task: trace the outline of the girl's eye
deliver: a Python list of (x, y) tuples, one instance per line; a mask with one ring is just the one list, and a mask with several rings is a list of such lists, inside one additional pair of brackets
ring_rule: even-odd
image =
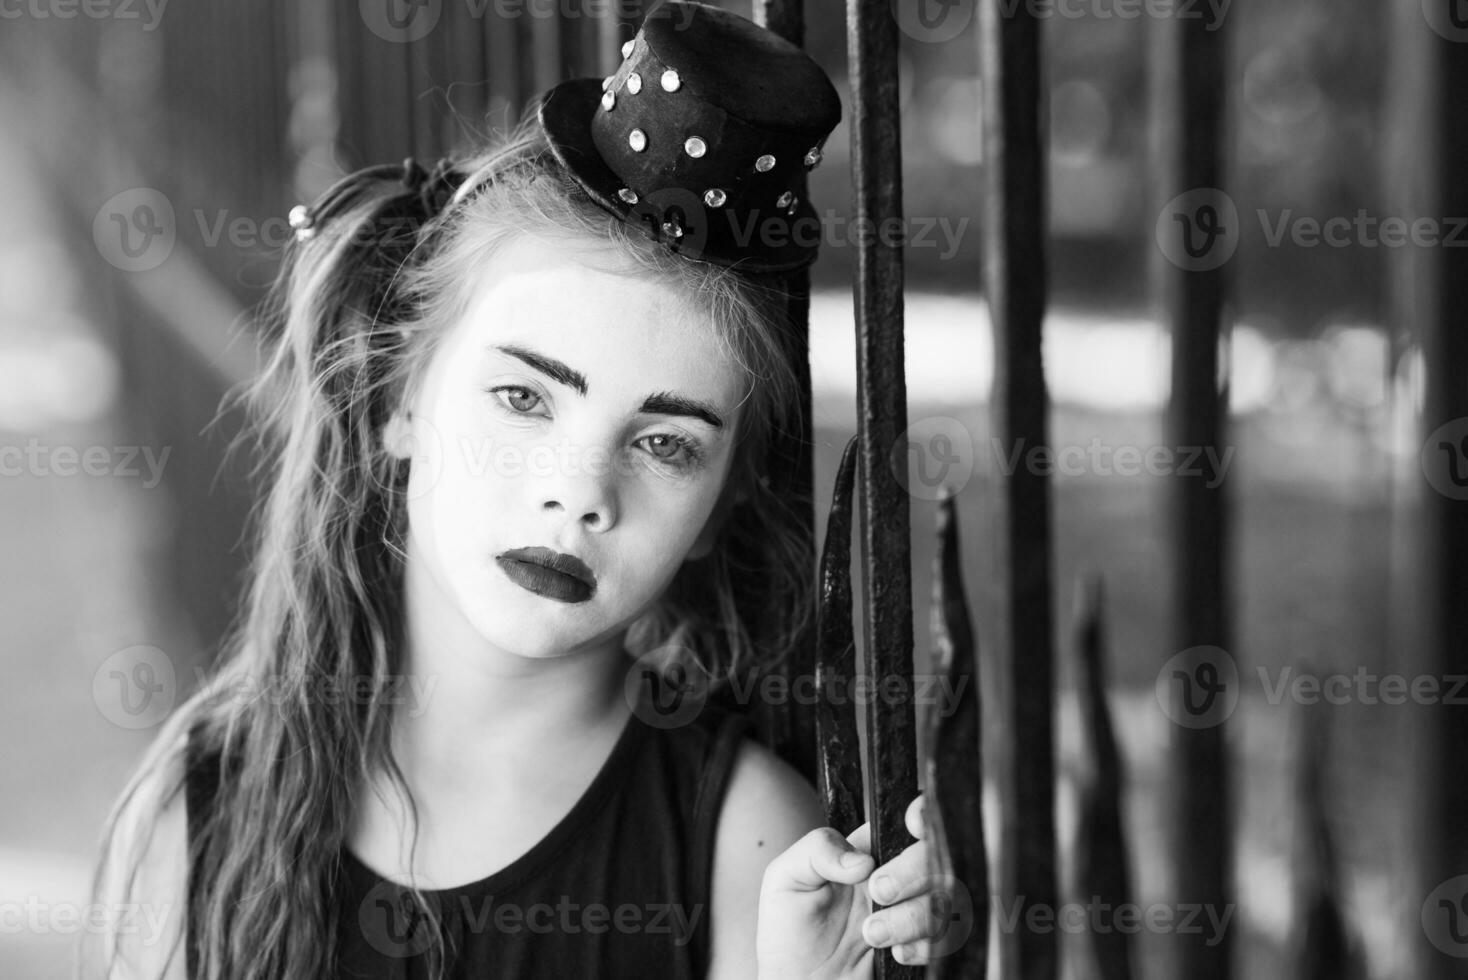
[(695, 442), (672, 434), (656, 434), (644, 437), (639, 441), (645, 444), (650, 455), (662, 462), (680, 466), (692, 466), (700, 460), (701, 456)]
[(519, 386), (507, 385), (493, 388), (489, 390), (500, 402), (513, 412), (520, 414), (530, 414), (542, 401), (541, 395), (527, 388)]

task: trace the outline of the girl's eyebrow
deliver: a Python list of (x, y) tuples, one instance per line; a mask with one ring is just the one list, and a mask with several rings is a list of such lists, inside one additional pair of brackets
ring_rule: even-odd
[(516, 358), (558, 382), (574, 389), (579, 394), (584, 396), (589, 389), (585, 375), (558, 360), (518, 345), (495, 345), (491, 348)]
[(722, 418), (706, 404), (668, 392), (660, 392), (647, 396), (639, 410), (644, 413), (691, 417), (696, 418), (716, 429), (722, 429), (724, 425)]
[[(489, 349), (498, 351), (513, 357), (554, 380), (573, 389), (582, 396), (586, 395), (589, 387), (585, 375), (559, 360), (519, 345), (492, 345)], [(724, 421), (710, 405), (664, 390), (647, 396), (640, 407), (642, 413), (689, 417), (699, 419), (717, 430), (724, 427)]]

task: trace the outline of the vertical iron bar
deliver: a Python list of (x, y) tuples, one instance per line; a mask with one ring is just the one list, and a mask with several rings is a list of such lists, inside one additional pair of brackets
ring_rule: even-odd
[[(1447, 679), (1468, 672), (1468, 484), (1462, 473), (1468, 460), (1468, 264), (1468, 249), (1452, 247), (1445, 236), (1439, 244), (1397, 249), (1396, 320), (1421, 358), (1421, 380), (1401, 410), (1414, 412), (1419, 450), (1404, 467), (1402, 492), (1394, 504), (1399, 533), (1396, 595), (1402, 599), (1394, 625), (1410, 653), (1404, 674)], [(1394, 7), (1393, 117), (1400, 128), (1386, 144), (1396, 153), (1395, 168), (1386, 172), (1395, 215), (1432, 219), (1445, 235), (1468, 215), (1468, 106), (1461, 95), (1468, 84), (1468, 25), (1459, 6), (1448, 0)], [(1468, 873), (1468, 779), (1464, 779), (1463, 746), (1468, 744), (1468, 709), (1439, 698), (1435, 703), (1415, 706), (1410, 716), (1412, 893), (1400, 926), (1414, 955), (1406, 974), (1427, 980), (1468, 977), (1464, 887), (1458, 877)]]
[[(1081, 593), (1075, 646), (1082, 741), (1087, 756), (1078, 804), (1078, 828), (1074, 859), (1079, 902), (1095, 902), (1097, 908), (1120, 908), (1133, 902), (1129, 854), (1123, 820), (1123, 770), (1107, 700), (1106, 649), (1102, 579), (1098, 575)], [(1131, 935), (1120, 929), (1101, 929), (1089, 933), (1097, 980), (1131, 980), (1134, 974)]]
[[(1442, 246), (1431, 252), (1439, 288), (1432, 304), (1424, 352), (1427, 388), (1427, 432), (1452, 421), (1449, 439), (1440, 438), (1428, 448), (1440, 464), (1451, 457), (1450, 481), (1457, 495), (1435, 492), (1429, 495), (1427, 523), (1431, 567), (1429, 591), (1433, 637), (1428, 676), (1459, 677), (1468, 672), (1468, 504), (1468, 485), (1459, 474), (1459, 465), (1468, 464), (1468, 282), (1468, 249)], [(1434, 126), (1440, 141), (1433, 172), (1434, 210), (1443, 227), (1459, 228), (1468, 212), (1468, 106), (1462, 97), (1468, 86), (1468, 37), (1461, 5), (1442, 3), (1453, 10), (1449, 21), (1458, 30), (1453, 42), (1434, 36), (1436, 81), (1432, 88)], [(1468, 834), (1463, 815), (1468, 812), (1468, 787), (1462, 753), (1468, 742), (1468, 712), (1458, 700), (1450, 706), (1443, 701), (1426, 708), (1432, 748), (1422, 756), (1432, 767), (1425, 777), (1430, 854), (1427, 866), (1468, 874)], [(1458, 978), (1468, 974), (1461, 957), (1454, 963)], [(1460, 937), (1466, 924), (1454, 919)], [(1432, 971), (1447, 977), (1447, 966)]]
[[(1054, 980), (1058, 967), (1054, 931), (1026, 929), (1029, 907), (1054, 915), (1057, 894), (1054, 807), (1052, 576), (1050, 489), (1046, 470), (1021, 466), (1000, 477), (993, 504), (997, 529), (998, 674), (1006, 742), (1000, 749), (1001, 820), (999, 895), (1018, 932), (999, 953), (1005, 975), (1027, 980)], [(1041, 334), (1046, 292), (1044, 183), (1046, 172), (1042, 132), (1040, 24), (1034, 7), (984, 0), (979, 4), (985, 147), (985, 289), (994, 332), (995, 371), (991, 403), (998, 450), (1007, 454), (1029, 446), (1048, 447), (1047, 392), (1041, 353)]]
[(805, 30), (803, 0), (753, 0), (753, 12), (755, 21), (795, 44), (803, 46)]
[(816, 634), (816, 728), (819, 745), (817, 764), (818, 786), (828, 824), (847, 836), (862, 824), (862, 775), (855, 703), (851, 698), (823, 696), (830, 690), (850, 690), (857, 671), (852, 621), (851, 538), (857, 441), (853, 436), (845, 448), (836, 477), (821, 560), (821, 589)]
[[(1185, 192), (1221, 188), (1223, 175), (1226, 69), (1225, 27), (1190, 18), (1157, 18), (1151, 77), (1158, 141), (1157, 184), (1163, 203)], [(1226, 909), (1231, 903), (1232, 826), (1224, 727), (1171, 726), (1170, 764), (1176, 793), (1170, 818), (1176, 901)], [(1226, 266), (1196, 271), (1160, 261), (1165, 322), (1172, 336), (1171, 396), (1167, 413), (1167, 429), (1172, 447), (1219, 448), (1225, 434), (1227, 397), (1220, 393), (1220, 351)], [(1225, 483), (1178, 477), (1170, 483), (1172, 594), (1172, 644), (1166, 656), (1199, 646), (1215, 646), (1231, 652), (1227, 589)], [(1171, 973), (1201, 980), (1224, 980), (1231, 975), (1232, 934), (1226, 931), (1210, 946), (1199, 936), (1177, 936), (1179, 959)]]
[(934, 648), (933, 673), (943, 698), (925, 703), (921, 723), (920, 757), (924, 767), (925, 814), (930, 871), (938, 882), (939, 896), (934, 899), (933, 913), (944, 923), (944, 933), (932, 943), (933, 955), (926, 973), (928, 980), (984, 979), (988, 965), (989, 883), (983, 813), (982, 710), (978, 686), (977, 649), (964, 591), (955, 504), (945, 491), (938, 508), (938, 547), (934, 562), (932, 620)]
[[(879, 865), (896, 857), (912, 840), (904, 825), (905, 808), (917, 793), (915, 722), (912, 696), (912, 632), (909, 501), (890, 465), (894, 447), (905, 444), (906, 414), (903, 332), (903, 245), (875, 235), (863, 235), (858, 247), (856, 280), (858, 403), (859, 418), (865, 673), (884, 696), (866, 705), (866, 815), (872, 826), (873, 855)], [(852, 145), (854, 220), (857, 228), (878, 228), (883, 221), (902, 220), (902, 201), (898, 75), (899, 34), (889, 0), (848, 0), (848, 58), (853, 96)], [(875, 974), (878, 979), (919, 976), (919, 969), (900, 966), (887, 951), (876, 956)], [(887, 699), (888, 691), (903, 695)]]

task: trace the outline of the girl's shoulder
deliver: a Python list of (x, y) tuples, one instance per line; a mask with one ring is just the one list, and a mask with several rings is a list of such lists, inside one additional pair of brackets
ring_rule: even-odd
[(792, 766), (754, 738), (746, 736), (739, 741), (720, 812), (714, 850), (711, 903), (712, 933), (709, 980), (755, 976), (755, 936), (760, 894), (765, 869), (773, 859), (806, 834), (825, 824), (824, 812), (813, 786)]
[(740, 861), (757, 859), (761, 870), (780, 851), (810, 830), (825, 825), (824, 811), (814, 787), (792, 766), (754, 738), (745, 735), (738, 745), (720, 815), (716, 862), (725, 856)]

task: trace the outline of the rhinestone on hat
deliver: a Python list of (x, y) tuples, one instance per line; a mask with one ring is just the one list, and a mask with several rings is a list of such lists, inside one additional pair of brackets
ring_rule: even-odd
[(634, 72), (628, 75), (626, 83), (626, 88), (629, 93), (634, 94), (639, 94), (642, 88), (642, 79), (640, 73)]
[(776, 159), (773, 155), (765, 154), (759, 157), (755, 163), (755, 168), (758, 172), (765, 173), (770, 171), (776, 166)]
[(621, 48), (622, 57), (625, 59), (630, 57), (635, 48), (635, 39), (626, 41)]
[(603, 91), (610, 89), (614, 82), (616, 76), (608, 76), (603, 79), (602, 86)]
[(684, 145), (685, 152), (691, 157), (696, 158), (701, 158), (707, 153), (707, 144), (702, 138), (695, 136), (687, 139)]
[(678, 91), (681, 86), (681, 79), (677, 71), (670, 68), (664, 72), (661, 78), (661, 84), (664, 90), (670, 93)]
[(819, 164), (822, 160), (822, 149), (818, 146), (813, 148), (804, 156), (804, 163), (809, 168), (813, 168)]
[(684, 230), (676, 216), (663, 222), (662, 227), (662, 232), (675, 240), (680, 239), (684, 236)]
[(727, 200), (727, 193), (723, 190), (718, 188), (714, 188), (707, 191), (704, 196), (704, 201), (707, 206), (713, 208), (718, 208), (723, 206)]
[(628, 139), (629, 144), (635, 152), (641, 152), (646, 149), (648, 142), (647, 136), (645, 132), (639, 128), (631, 130), (629, 134)]
[(796, 198), (793, 192), (786, 190), (777, 200), (775, 205), (779, 208), (789, 208), (795, 203)]
[(637, 194), (634, 190), (625, 187), (618, 190), (618, 197), (624, 202), (630, 205), (634, 205), (638, 203), (639, 198)]
[(616, 100), (614, 92), (608, 90), (603, 93), (601, 102), (603, 109), (607, 111), (612, 111), (615, 106)]

